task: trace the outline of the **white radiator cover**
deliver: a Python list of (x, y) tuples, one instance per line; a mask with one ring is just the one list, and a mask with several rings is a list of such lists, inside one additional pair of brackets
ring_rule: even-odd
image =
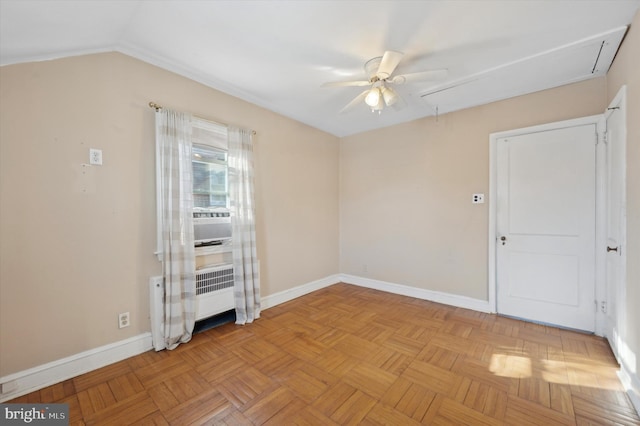
[(234, 291), (233, 268), (232, 264), (227, 264), (201, 269), (196, 271), (196, 321), (224, 312), (234, 309), (235, 305), (234, 300)]
[[(196, 321), (200, 320), (231, 310), (235, 309), (234, 294), (233, 267), (230, 263), (212, 267), (204, 268), (196, 271)], [(164, 283), (164, 278), (160, 276), (150, 277), (150, 315), (153, 346), (156, 351), (163, 350), (165, 346), (163, 337)]]

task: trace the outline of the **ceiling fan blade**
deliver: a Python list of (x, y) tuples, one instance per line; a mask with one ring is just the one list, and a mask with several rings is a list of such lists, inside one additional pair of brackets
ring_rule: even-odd
[(370, 89), (367, 89), (360, 94), (356, 97), (348, 104), (343, 108), (341, 109), (339, 113), (342, 114), (347, 112), (352, 109), (356, 106), (363, 103), (366, 96), (370, 91)]
[(339, 87), (360, 86), (368, 86), (372, 83), (371, 82), (364, 80), (360, 80), (362, 81), (345, 81), (329, 82), (322, 84), (322, 87)]
[(399, 95), (398, 101), (391, 105), (391, 108), (396, 111), (399, 111), (407, 107), (407, 102), (400, 96)]
[(396, 76), (391, 79), (391, 82), (395, 84), (403, 84), (407, 82), (422, 81), (428, 81), (441, 80), (446, 78), (448, 74), (448, 69), (439, 69), (437, 70), (431, 70), (420, 72), (401, 75)]
[(398, 65), (404, 54), (400, 52), (394, 51), (386, 51), (383, 56), (378, 69), (376, 76), (380, 79), (384, 79), (389, 78)]

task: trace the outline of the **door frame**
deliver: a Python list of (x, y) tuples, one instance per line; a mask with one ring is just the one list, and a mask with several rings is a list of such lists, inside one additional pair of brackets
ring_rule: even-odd
[[(606, 265), (606, 254), (603, 261), (603, 300), (607, 300), (607, 307), (611, 305), (611, 301), (606, 299), (610, 294), (619, 295), (621, 300), (615, 300), (618, 311), (614, 324), (610, 324), (609, 315), (605, 316), (603, 327), (603, 334), (609, 341), (614, 354), (621, 364), (627, 354), (621, 353), (626, 347), (623, 341), (627, 338), (626, 321), (626, 273), (627, 267), (626, 244), (627, 240), (626, 199), (626, 189), (627, 185), (626, 172), (627, 118), (626, 106), (627, 102), (627, 87), (623, 84), (604, 113), (605, 127), (606, 121), (617, 108), (622, 115), (623, 129), (618, 142), (622, 145), (623, 159), (622, 183), (623, 211), (621, 212), (623, 219), (621, 225), (621, 239), (618, 243), (621, 251), (620, 260), (619, 280), (617, 284), (622, 286), (611, 291), (607, 288)], [(607, 222), (605, 222), (602, 232), (604, 245), (608, 245)], [(608, 200), (606, 196), (604, 201), (605, 209), (605, 214), (608, 214), (606, 209)], [(609, 188), (605, 179), (604, 185), (605, 191)], [(605, 169), (608, 169), (609, 162), (605, 160)], [(614, 143), (609, 137), (606, 144)]]
[(489, 212), (488, 247), (488, 301), (491, 312), (497, 312), (497, 242), (498, 238), (497, 231), (497, 141), (502, 138), (592, 124), (596, 125), (597, 133), (596, 156), (596, 215), (595, 256), (595, 284), (594, 307), (596, 311), (594, 329), (596, 335), (603, 336), (606, 318), (599, 306), (599, 302), (605, 294), (604, 270), (606, 259), (603, 250), (597, 250), (598, 247), (603, 247), (606, 228), (606, 198), (605, 194), (606, 172), (606, 147), (604, 143), (605, 125), (604, 114), (590, 116), (539, 125), (523, 128), (491, 133), (489, 137), (490, 141)]

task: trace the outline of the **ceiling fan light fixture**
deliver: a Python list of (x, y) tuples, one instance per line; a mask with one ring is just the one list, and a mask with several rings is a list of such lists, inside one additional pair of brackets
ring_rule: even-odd
[(367, 78), (366, 80), (346, 81), (331, 82), (323, 84), (323, 87), (347, 87), (351, 86), (368, 87), (348, 103), (339, 113), (343, 113), (364, 102), (372, 111), (380, 113), (384, 108), (393, 106), (397, 111), (407, 105), (397, 91), (386, 85), (401, 85), (407, 82), (414, 82), (428, 80), (436, 80), (446, 78), (447, 74), (446, 69), (424, 71), (401, 75), (393, 75), (403, 56), (403, 52), (393, 51), (385, 51), (383, 56), (373, 58), (365, 63), (364, 68)]
[(392, 89), (385, 86), (381, 89), (383, 99), (386, 106), (391, 106), (395, 104), (398, 100), (398, 96), (396, 92)]
[[(377, 112), (379, 115), (385, 107), (385, 103), (383, 97), (380, 95), (378, 98), (378, 102), (376, 105), (370, 106), (371, 112), (373, 113)], [(377, 89), (380, 93), (381, 95), (383, 88), (379, 88)]]
[(379, 104), (381, 96), (380, 89), (377, 87), (373, 87), (366, 96), (365, 99), (365, 103), (371, 107), (372, 108), (376, 107)]

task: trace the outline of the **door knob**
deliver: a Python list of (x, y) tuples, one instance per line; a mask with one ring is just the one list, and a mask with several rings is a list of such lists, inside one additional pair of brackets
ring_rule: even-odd
[(507, 240), (506, 236), (501, 236), (500, 239), (502, 241), (502, 245), (505, 245), (506, 243), (506, 238)]
[(612, 247), (614, 248), (607, 246), (607, 252), (609, 252), (613, 251), (618, 252), (618, 247)]

